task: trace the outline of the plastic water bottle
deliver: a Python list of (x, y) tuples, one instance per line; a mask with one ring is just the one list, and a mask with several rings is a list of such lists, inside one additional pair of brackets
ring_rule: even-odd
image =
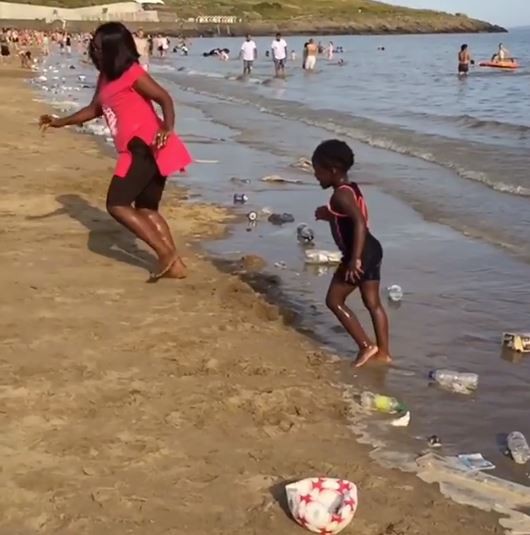
[(234, 193), (233, 200), (234, 204), (244, 204), (248, 201), (248, 197), (246, 194), (236, 193), (235, 195)]
[(524, 435), (518, 431), (514, 431), (508, 435), (507, 440), (508, 449), (513, 460), (518, 464), (526, 464), (530, 459), (530, 449), (528, 445), (527, 441)]
[(465, 393), (478, 389), (479, 375), (472, 373), (461, 373), (449, 370), (434, 370), (429, 373), (430, 380), (449, 390), (456, 392)]
[(405, 405), (400, 402), (395, 398), (366, 391), (361, 394), (361, 406), (365, 409), (374, 410), (385, 413), (392, 414), (403, 412), (406, 410)]
[(312, 229), (306, 224), (300, 224), (297, 228), (297, 238), (300, 243), (306, 245), (312, 243), (314, 240), (314, 233)]
[(404, 293), (402, 289), (399, 285), (395, 284), (388, 287), (387, 290), (389, 300), (396, 303), (401, 301), (403, 297)]

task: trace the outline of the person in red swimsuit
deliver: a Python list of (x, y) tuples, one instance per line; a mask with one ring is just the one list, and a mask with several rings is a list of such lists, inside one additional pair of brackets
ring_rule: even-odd
[[(338, 140), (328, 140), (319, 145), (313, 155), (312, 160), (315, 176), (323, 189), (333, 188), (333, 193), (327, 206), (316, 208), (315, 219), (329, 222), (332, 235), (343, 256), (342, 261), (332, 279), (326, 299), (327, 305), (357, 344), (360, 349), (354, 367), (361, 367), (374, 358), (386, 363), (390, 362), (388, 318), (380, 299), (380, 276), (383, 253), (381, 244), (371, 233), (368, 228), (368, 210), (363, 196), (357, 184), (349, 180), (348, 173), (354, 164), (354, 154), (347, 144)], [(346, 307), (346, 299), (358, 286), (364, 304), (370, 314), (378, 344), (373, 343), (350, 308)]]
[[(159, 212), (159, 206), (168, 176), (184, 169), (191, 163), (191, 157), (181, 140), (174, 132), (175, 114), (172, 98), (139, 64), (139, 55), (132, 35), (122, 23), (112, 22), (101, 25), (96, 31), (89, 45), (89, 54), (99, 74), (96, 90), (91, 103), (72, 115), (60, 119), (46, 114), (40, 118), (40, 125), (43, 129), (82, 124), (103, 115), (113, 136), (118, 156), (117, 162), (107, 195), (107, 209), (110, 215), (153, 249), (158, 257), (159, 267), (149, 280), (156, 281), (162, 277), (181, 278), (186, 277), (186, 268), (176, 249), (168, 224)], [(162, 110), (163, 120), (157, 114), (152, 102), (158, 103)]]

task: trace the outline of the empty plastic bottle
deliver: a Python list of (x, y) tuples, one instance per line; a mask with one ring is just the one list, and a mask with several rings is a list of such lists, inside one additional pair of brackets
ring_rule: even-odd
[(462, 393), (466, 393), (478, 389), (479, 375), (472, 373), (461, 373), (449, 370), (434, 370), (429, 373), (430, 380), (451, 391)]
[(404, 412), (406, 411), (405, 405), (400, 402), (395, 398), (388, 396), (377, 394), (366, 391), (361, 394), (361, 406), (366, 409), (379, 411), (384, 413), (393, 414)]
[(300, 243), (306, 245), (312, 243), (314, 240), (314, 233), (312, 229), (308, 225), (304, 223), (305, 224), (300, 224), (297, 228), (297, 238)]
[(395, 284), (396, 285), (392, 285), (387, 288), (388, 298), (393, 302), (398, 302), (402, 300), (404, 294), (402, 289), (399, 285)]
[(507, 444), (509, 452), (514, 461), (518, 464), (526, 464), (530, 459), (530, 449), (526, 439), (524, 435), (518, 431), (514, 431), (508, 435), (507, 440)]

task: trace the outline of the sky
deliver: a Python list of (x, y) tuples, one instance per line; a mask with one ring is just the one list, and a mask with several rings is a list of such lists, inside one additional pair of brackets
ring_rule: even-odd
[(525, 25), (530, 25), (530, 0), (382, 0), (388, 3), (410, 7), (440, 10), (453, 13), (458, 12), (464, 13), (470, 16), (482, 19), (492, 23), (510, 27)]

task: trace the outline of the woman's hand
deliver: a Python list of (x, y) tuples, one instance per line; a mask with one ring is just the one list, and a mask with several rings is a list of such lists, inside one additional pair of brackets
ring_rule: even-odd
[(345, 277), (345, 281), (352, 284), (357, 285), (359, 282), (364, 272), (362, 265), (362, 261), (359, 259), (353, 259), (349, 264), (346, 270)]
[(161, 149), (166, 145), (170, 135), (171, 135), (171, 131), (166, 128), (162, 127), (157, 133), (153, 142), (154, 147), (159, 150), (160, 149)]
[(326, 206), (321, 206), (316, 209), (315, 214), (315, 219), (318, 221), (330, 221), (332, 217), (332, 215), (329, 210), (330, 209)]
[(44, 132), (50, 127), (54, 128), (58, 128), (62, 126), (62, 125), (59, 120), (59, 119), (53, 116), (46, 114), (47, 115), (42, 115), (39, 119), (39, 125), (40, 129)]

